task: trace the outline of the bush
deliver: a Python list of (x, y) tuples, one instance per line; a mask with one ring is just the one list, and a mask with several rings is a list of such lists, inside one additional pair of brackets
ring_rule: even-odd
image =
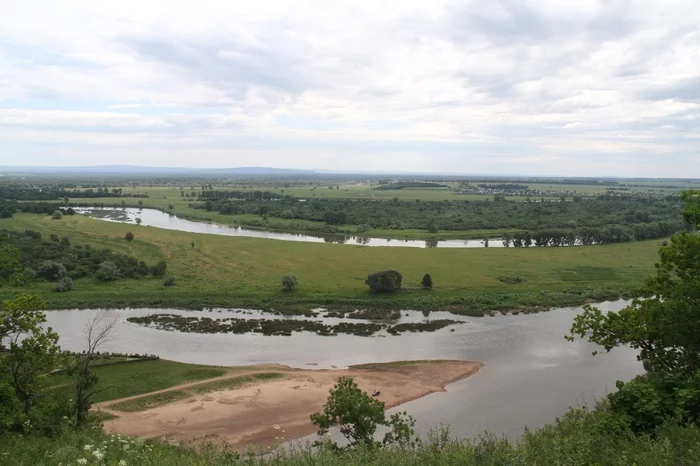
[(131, 232), (127, 232), (124, 237), (124, 239), (130, 242), (133, 241), (134, 237), (134, 234)]
[(392, 270), (387, 270), (385, 271), (378, 272), (368, 275), (368, 276), (365, 282), (369, 287), (372, 292), (376, 293), (389, 292), (393, 292), (397, 291), (401, 288), (402, 276), (398, 271)]
[(168, 277), (163, 280), (162, 284), (164, 287), (168, 287), (173, 286), (176, 284), (176, 279), (173, 277)]
[(107, 281), (112, 281), (120, 279), (121, 275), (118, 267), (113, 262), (109, 261), (103, 261), (100, 265), (95, 275), (98, 280)]
[(284, 291), (289, 292), (293, 291), (298, 285), (298, 280), (295, 274), (289, 274), (285, 275), (282, 279), (282, 286), (284, 290)]
[(165, 261), (160, 261), (160, 262), (150, 267), (150, 273), (151, 273), (153, 277), (161, 277), (165, 275), (165, 272), (167, 268), (167, 263), (166, 265)]
[(496, 278), (503, 283), (508, 284), (518, 284), (522, 282), (524, 280), (519, 277), (515, 276), (500, 276)]
[(63, 277), (53, 284), (52, 291), (57, 292), (67, 292), (72, 290), (73, 286), (73, 280), (69, 277)]
[(52, 281), (64, 277), (67, 273), (65, 266), (59, 262), (47, 260), (41, 263), (37, 271), (37, 275), (41, 278)]
[(63, 212), (60, 210), (55, 210), (52, 215), (52, 219), (58, 220), (62, 219), (63, 215)]
[(433, 282), (431, 277), (430, 274), (426, 273), (423, 278), (421, 284), (424, 288), (428, 289), (432, 289), (433, 286)]

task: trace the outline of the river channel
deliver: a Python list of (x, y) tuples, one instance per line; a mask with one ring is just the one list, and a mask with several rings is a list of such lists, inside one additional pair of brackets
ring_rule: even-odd
[[(449, 248), (480, 248), (486, 246), (484, 240), (444, 240), (434, 241), (390, 239), (340, 235), (318, 236), (302, 234), (275, 232), (223, 225), (209, 222), (198, 222), (185, 219), (153, 209), (123, 208), (76, 208), (76, 212), (103, 220), (125, 223), (135, 223), (137, 217), (141, 219), (141, 225), (188, 232), (229, 236), (248, 237), (300, 242), (327, 243), (333, 243), (374, 247), (405, 247), (424, 248), (428, 247)], [(502, 241), (498, 239), (491, 239), (487, 247), (503, 247)]]
[[(406, 333), (396, 336), (381, 334), (371, 337), (349, 335), (321, 336), (307, 332), (295, 333), (291, 336), (265, 336), (257, 334), (201, 334), (159, 330), (126, 322), (128, 317), (164, 313), (215, 318), (260, 318), (259, 312), (245, 313), (234, 310), (189, 311), (167, 309), (47, 311), (48, 324), (58, 332), (63, 349), (81, 351), (84, 344), (82, 330), (85, 320), (98, 311), (117, 317), (116, 338), (103, 348), (107, 351), (157, 354), (163, 358), (183, 362), (216, 365), (240, 365), (274, 362), (302, 368), (340, 368), (359, 363), (430, 359), (457, 359), (481, 361), (486, 366), (477, 374), (447, 387), (447, 392), (433, 394), (400, 406), (399, 410), (406, 410), (418, 420), (417, 430), (422, 433), (441, 424), (450, 425), (453, 436), (473, 438), (486, 430), (516, 438), (526, 426), (538, 427), (562, 415), (568, 407), (587, 403), (590, 407), (596, 399), (615, 389), (615, 380), (628, 380), (643, 371), (630, 348), (618, 348), (609, 353), (591, 356), (596, 346), (583, 341), (568, 342), (564, 338), (579, 308), (565, 308), (537, 314), (468, 318), (435, 311), (427, 316), (417, 311), (403, 311), (399, 323), (448, 318), (466, 322), (428, 333)], [(599, 304), (602, 310), (617, 310), (628, 304), (622, 301)], [(332, 323), (332, 319), (319, 317), (310, 318)]]

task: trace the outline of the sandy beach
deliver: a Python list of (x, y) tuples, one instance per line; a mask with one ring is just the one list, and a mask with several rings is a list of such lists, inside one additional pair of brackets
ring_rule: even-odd
[(199, 395), (187, 390), (207, 381), (182, 385), (157, 392), (176, 390), (188, 392), (191, 397), (139, 412), (121, 412), (109, 407), (128, 399), (114, 400), (96, 405), (95, 408), (120, 417), (103, 423), (106, 431), (152, 438), (163, 437), (172, 442), (187, 443), (205, 440), (217, 443), (226, 443), (230, 448), (241, 450), (249, 447), (265, 449), (287, 441), (300, 438), (316, 431), (309, 418), (311, 414), (322, 409), (330, 390), (341, 376), (353, 377), (360, 388), (368, 392), (379, 391), (378, 399), (386, 403), (387, 409), (432, 393), (444, 391), (446, 385), (475, 374), (484, 365), (471, 361), (417, 361), (385, 364), (367, 364), (340, 370), (320, 370), (294, 369), (279, 365), (264, 365), (244, 371), (237, 371), (213, 380), (219, 380), (275, 370), (285, 374), (282, 378)]

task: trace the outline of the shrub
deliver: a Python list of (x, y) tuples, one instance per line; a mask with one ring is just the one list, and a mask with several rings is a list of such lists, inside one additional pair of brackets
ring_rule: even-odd
[(150, 273), (151, 273), (153, 277), (161, 277), (165, 275), (165, 272), (167, 268), (167, 264), (163, 261), (161, 260), (160, 262), (150, 267)]
[(282, 286), (284, 290), (284, 291), (289, 292), (293, 291), (298, 285), (298, 280), (295, 274), (289, 274), (285, 275), (282, 279)]
[(392, 270), (387, 270), (385, 271), (378, 272), (368, 275), (368, 276), (365, 282), (369, 287), (371, 291), (376, 293), (389, 292), (393, 292), (397, 291), (401, 288), (402, 276), (398, 271)]
[(52, 215), (52, 219), (58, 220), (62, 219), (63, 215), (63, 212), (60, 210), (55, 210)]
[(168, 287), (173, 286), (176, 284), (176, 279), (173, 277), (168, 277), (163, 280), (162, 284), (164, 287)]
[(134, 237), (134, 234), (131, 232), (127, 232), (124, 237), (124, 239), (130, 242), (133, 241)]
[(120, 279), (121, 275), (118, 267), (113, 262), (109, 261), (103, 261), (100, 265), (95, 275), (98, 280), (107, 281), (112, 281)]
[(73, 280), (69, 277), (63, 277), (53, 284), (52, 291), (57, 292), (67, 292), (72, 290), (73, 286)]
[(524, 280), (519, 277), (515, 276), (501, 276), (496, 278), (503, 283), (508, 284), (518, 284), (522, 282)]
[(52, 281), (64, 277), (67, 273), (65, 266), (59, 262), (47, 260), (41, 263), (37, 271), (37, 275), (43, 279)]
[(430, 274), (426, 273), (423, 278), (421, 284), (424, 288), (428, 289), (432, 289), (433, 286), (433, 282), (431, 277)]

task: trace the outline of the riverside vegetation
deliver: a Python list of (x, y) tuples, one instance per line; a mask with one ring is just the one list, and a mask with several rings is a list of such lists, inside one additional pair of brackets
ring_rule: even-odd
[[(197, 309), (216, 307), (246, 307), (290, 313), (305, 312), (317, 306), (345, 312), (357, 309), (383, 310), (388, 313), (398, 309), (448, 310), (459, 314), (478, 315), (493, 311), (537, 311), (556, 306), (577, 306), (589, 300), (605, 300), (631, 296), (644, 277), (653, 271), (654, 255), (662, 241), (648, 241), (569, 248), (514, 248), (495, 250), (489, 248), (465, 250), (394, 248), (368, 248), (215, 236), (107, 222), (76, 215), (53, 220), (47, 215), (19, 213), (0, 221), (0, 227), (12, 232), (8, 237), (31, 241), (21, 236), (27, 230), (40, 233), (43, 239), (35, 244), (52, 243), (52, 234), (59, 239), (57, 248), (65, 236), (70, 244), (138, 259), (149, 265), (167, 264), (167, 269), (159, 268), (157, 274), (166, 273), (174, 279), (164, 286), (164, 278), (149, 275), (107, 282), (93, 275), (72, 278), (72, 291), (64, 293), (54, 293), (50, 282), (32, 280), (22, 285), (6, 278), (0, 288), (0, 298), (7, 299), (21, 292), (38, 293), (55, 309), (101, 307), (171, 307)], [(388, 268), (396, 269), (402, 276), (401, 289), (394, 293), (369, 293), (365, 282), (368, 275)], [(298, 277), (298, 286), (290, 292), (283, 292), (279, 279), (288, 271)], [(432, 289), (421, 285), (427, 271), (431, 277)], [(131, 242), (123, 239), (129, 231), (135, 235)], [(518, 277), (504, 282), (498, 277)]]
[[(321, 433), (334, 424), (352, 441), (347, 447), (321, 441), (317, 449), (303, 449), (265, 457), (243, 456), (208, 445), (192, 450), (158, 441), (133, 439), (107, 435), (85, 423), (71, 421), (82, 407), (76, 403), (57, 403), (47, 390), (46, 381), (56, 361), (58, 339), (50, 329), (42, 328), (44, 303), (38, 298), (24, 295), (3, 303), (0, 335), (4, 350), (0, 361), (17, 370), (1, 372), (0, 381), (0, 461), (10, 464), (83, 464), (92, 463), (128, 465), (183, 464), (498, 464), (592, 464), (683, 465), (700, 463), (700, 430), (696, 427), (700, 414), (700, 347), (696, 337), (700, 327), (700, 313), (697, 298), (700, 293), (700, 235), (681, 231), (659, 250), (659, 268), (644, 284), (642, 297), (621, 311), (604, 314), (590, 305), (573, 323), (570, 338), (587, 338), (609, 350), (624, 344), (640, 349), (639, 357), (647, 373), (627, 383), (618, 382), (618, 391), (607, 396), (591, 409), (573, 409), (552, 424), (523, 434), (517, 443), (489, 435), (473, 441), (451, 439), (444, 428), (423, 441), (412, 438), (412, 421), (395, 414), (387, 421), (382, 407), (366, 393), (358, 393), (351, 381), (340, 381), (321, 413), (311, 416)], [(700, 192), (686, 192), (684, 218), (694, 225), (700, 224)], [(377, 425), (388, 425), (391, 429), (388, 440), (379, 445), (372, 436)]]

